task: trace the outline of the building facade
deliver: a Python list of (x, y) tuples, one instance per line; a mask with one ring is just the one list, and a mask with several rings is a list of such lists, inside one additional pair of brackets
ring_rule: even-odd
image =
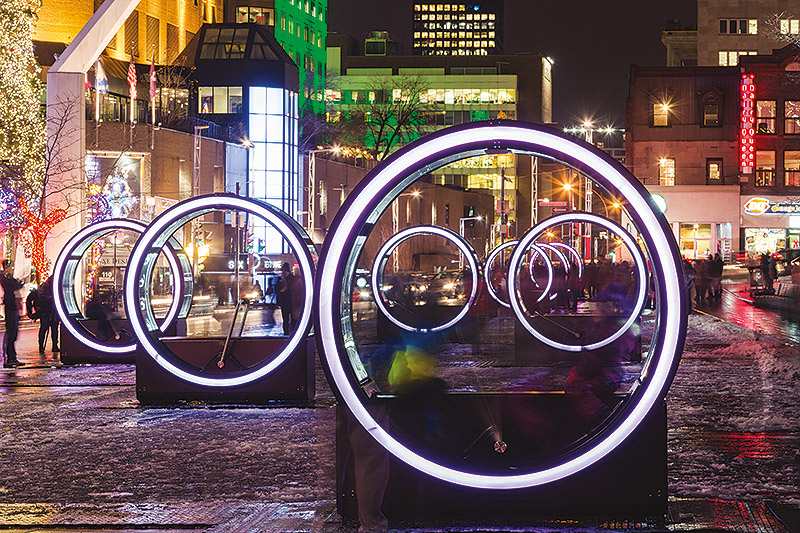
[[(787, 35), (800, 36), (800, 6), (793, 0), (698, 0), (697, 5), (698, 24), (697, 29), (697, 61), (699, 66), (735, 66), (742, 55), (770, 54), (773, 48), (778, 47), (775, 32)], [(776, 29), (772, 27), (767, 22), (780, 14), (784, 14)]]
[(503, 53), (503, 0), (490, 0), (474, 1), (468, 2), (430, 3), (417, 1), (413, 3), (412, 45), (413, 55), (491, 55)]
[(800, 219), (793, 213), (800, 213), (800, 202), (795, 201), (800, 192), (800, 85), (795, 81), (800, 71), (800, 50), (787, 46), (768, 55), (756, 55), (739, 58), (739, 67), (644, 68), (632, 66), (626, 114), (626, 151), (628, 168), (652, 191), (664, 197), (668, 208), (665, 214), (672, 224), (684, 255), (691, 258), (719, 252), (729, 258), (738, 253), (745, 253), (751, 256), (800, 246)]
[[(338, 87), (327, 91), (326, 98), (331, 109), (332, 120), (339, 120), (351, 113), (369, 113), (369, 106), (402, 101), (407, 87), (414, 87), (424, 109), (419, 134), (431, 132), (449, 126), (483, 120), (512, 119), (549, 124), (552, 120), (552, 64), (548, 58), (535, 54), (525, 54), (490, 56), (448, 56), (440, 55), (416, 56), (365, 56), (358, 53), (360, 47), (348, 36), (331, 34), (328, 43), (328, 65), (330, 73), (338, 76)], [(464, 191), (476, 190), (491, 194), (497, 199), (495, 221), (496, 231), (508, 236), (516, 235), (529, 226), (533, 207), (532, 157), (510, 155), (488, 155), (456, 162), (434, 172), (430, 179), (432, 183), (457, 188)], [(404, 139), (396, 147), (416, 139), (417, 134)]]
[[(108, 57), (129, 61), (132, 53), (136, 62), (149, 63), (154, 54), (157, 65), (173, 62), (203, 24), (222, 21), (223, 0), (149, 0), (141, 3), (106, 47), (105, 53)], [(33, 38), (38, 41), (69, 44), (103, 2), (96, 0), (43, 0)]]
[(309, 109), (318, 114), (324, 111), (323, 95), (326, 69), (327, 0), (230, 0), (225, 3), (225, 23), (254, 23), (268, 27), (298, 67), (301, 92), (300, 109)]

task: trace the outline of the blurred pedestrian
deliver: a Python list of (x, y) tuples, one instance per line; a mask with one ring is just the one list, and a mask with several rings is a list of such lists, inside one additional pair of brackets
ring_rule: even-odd
[(52, 277), (48, 277), (38, 288), (37, 311), (39, 315), (40, 325), (38, 337), (39, 345), (39, 353), (42, 357), (45, 352), (45, 346), (48, 334), (50, 334), (52, 353), (59, 353), (59, 318), (54, 305), (54, 296), (52, 282)]
[(711, 283), (709, 294), (709, 298), (720, 299), (721, 297), (721, 283), (724, 267), (724, 263), (719, 253), (717, 253), (709, 263), (709, 275)]
[(760, 258), (760, 270), (762, 277), (762, 284), (765, 291), (769, 292), (773, 292), (773, 287), (774, 279), (772, 276), (772, 270), (770, 265), (770, 261), (769, 254), (763, 253)]
[(18, 291), (23, 287), (22, 283), (13, 277), (13, 263), (9, 260), (4, 260), (2, 263), (4, 273), (0, 279), (0, 284), (3, 290), (3, 299), (5, 318), (4, 348), (5, 360), (4, 366), (7, 368), (13, 368), (19, 365), (15, 348), (15, 343), (18, 335), (19, 319), (19, 311), (21, 299)]
[(293, 294), (294, 276), (291, 271), (291, 268), (288, 262), (284, 262), (281, 269), (281, 274), (276, 287), (276, 295), (277, 305), (281, 308), (281, 312), (283, 323), (283, 329), (284, 335), (290, 335), (294, 329), (293, 316)]

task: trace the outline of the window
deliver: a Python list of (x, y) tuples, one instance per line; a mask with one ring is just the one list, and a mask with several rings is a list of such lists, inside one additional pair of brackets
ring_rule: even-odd
[(800, 151), (786, 151), (784, 154), (784, 164), (785, 186), (788, 187), (800, 187)]
[(758, 22), (757, 19), (720, 19), (719, 24), (720, 34), (749, 34), (753, 35), (757, 34), (757, 26)]
[(792, 101), (788, 100), (785, 103), (785, 127), (784, 134), (800, 134), (800, 101), (796, 100)]
[(743, 55), (755, 55), (758, 53), (755, 51), (742, 51), (736, 50), (732, 51), (728, 50), (721, 50), (718, 52), (719, 56), (719, 66), (737, 66), (739, 57)]
[(675, 158), (661, 158), (659, 161), (658, 171), (659, 177), (659, 185), (666, 186), (675, 186)]
[(756, 102), (756, 118), (757, 132), (763, 134), (775, 134), (776, 110), (776, 101), (768, 101), (760, 100)]
[(793, 34), (795, 35), (800, 34), (800, 19), (785, 19), (780, 21), (780, 33), (785, 34)]
[(719, 104), (715, 103), (707, 103), (703, 105), (703, 126), (710, 127), (715, 127), (720, 126), (719, 108)]
[(240, 6), (237, 9), (237, 23), (254, 23), (271, 26), (274, 25), (274, 10), (262, 7)]
[(670, 107), (668, 103), (653, 103), (653, 127), (665, 127), (670, 125), (669, 120), (669, 115)]
[(707, 183), (712, 185), (717, 184), (722, 184), (723, 181), (722, 176), (722, 159), (715, 158), (713, 159), (706, 159), (706, 171)]
[(243, 113), (242, 87), (199, 87), (198, 92), (198, 104), (199, 113), (230, 114)]
[(208, 28), (205, 32), (200, 57), (202, 59), (243, 59), (245, 55), (245, 51), (249, 30), (245, 28), (240, 29), (226, 28)]
[(756, 161), (755, 182), (755, 186), (760, 187), (770, 187), (774, 186), (775, 162), (775, 151), (756, 151)]

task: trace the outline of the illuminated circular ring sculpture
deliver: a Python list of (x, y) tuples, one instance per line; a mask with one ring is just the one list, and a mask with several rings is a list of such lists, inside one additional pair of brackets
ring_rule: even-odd
[[(557, 248), (566, 250), (572, 254), (575, 259), (578, 270), (578, 277), (582, 279), (583, 273), (583, 259), (580, 255), (580, 253), (571, 246), (560, 242), (555, 242), (551, 243), (548, 243), (552, 246)], [(567, 271), (570, 266), (569, 262), (567, 262)]]
[(496, 247), (491, 251), (486, 260), (484, 266), (484, 278), (486, 282), (487, 290), (490, 297), (503, 307), (510, 308), (510, 303), (501, 300), (492, 286), (492, 276), (491, 274), (492, 266), (495, 260), (504, 250), (515, 246), (518, 242), (518, 240), (510, 240)]
[[(541, 248), (534, 248), (534, 253), (531, 257), (529, 264), (529, 274), (532, 280), (534, 277), (533, 269), (535, 265), (534, 260), (538, 254), (542, 255), (546, 262), (550, 262), (549, 257), (544, 253), (542, 249), (548, 250), (556, 256), (561, 263), (564, 269), (564, 273), (565, 281), (569, 271), (570, 266), (565, 255), (560, 250), (551, 244), (542, 242), (536, 244)], [(554, 274), (551, 272), (551, 281)]]
[[(311, 325), (314, 267), (311, 255), (314, 246), (301, 226), (287, 214), (275, 207), (255, 200), (230, 194), (216, 194), (196, 197), (180, 203), (167, 210), (149, 225), (131, 252), (125, 284), (125, 299), (126, 311), (135, 335), (146, 353), (161, 367), (175, 376), (198, 385), (217, 387), (228, 387), (246, 384), (266, 376), (284, 363), (307, 335)], [(215, 210), (236, 210), (245, 212), (268, 222), (287, 240), (298, 261), (305, 289), (303, 311), (298, 324), (281, 351), (249, 369), (233, 375), (215, 377), (199, 374), (199, 370), (176, 357), (154, 333), (157, 329), (149, 297), (149, 285), (158, 252), (175, 232), (187, 222)]]
[[(511, 258), (509, 266), (509, 273), (516, 273), (522, 262), (525, 250), (533, 244), (536, 238), (540, 236), (547, 228), (557, 224), (570, 223), (575, 220), (584, 221), (603, 226), (619, 236), (625, 242), (632, 254), (636, 267), (638, 286), (635, 303), (630, 314), (623, 325), (616, 332), (604, 339), (588, 345), (575, 345), (559, 343), (547, 337), (534, 328), (528, 319), (528, 314), (520, 295), (519, 289), (518, 276), (513, 275), (513, 284), (509, 284), (510, 300), (512, 309), (524, 328), (540, 341), (554, 348), (573, 352), (598, 349), (611, 343), (624, 334), (636, 320), (646, 301), (648, 272), (644, 258), (634, 238), (621, 227), (612, 221), (591, 213), (579, 212), (571, 212), (548, 218), (527, 231), (520, 241)], [(536, 243), (541, 246), (553, 246)]]
[[(645, 187), (620, 164), (598, 149), (549, 127), (514, 121), (477, 122), (440, 130), (400, 149), (373, 169), (356, 187), (337, 214), (324, 245), (315, 294), (317, 342), (329, 380), (338, 397), (370, 435), (400, 461), (435, 478), (458, 485), (483, 489), (518, 489), (543, 485), (577, 474), (613, 452), (642, 422), (652, 410), (661, 406), (676, 371), (685, 338), (687, 299), (683, 286), (681, 259), (672, 231), (663, 215), (655, 208)], [(626, 200), (633, 225), (641, 231), (641, 239), (652, 260), (658, 318), (644, 371), (628, 397), (605, 422), (575, 448), (565, 451), (558, 460), (535, 469), (507, 475), (495, 475), (458, 469), (438, 463), (410, 448), (381, 425), (367, 407), (372, 401), (361, 385), (369, 380), (369, 375), (360, 360), (349, 315), (353, 275), (370, 231), (394, 199), (419, 178), (448, 163), (485, 153), (505, 150), (555, 159), (579, 171)]]
[[(516, 240), (511, 240), (495, 248), (488, 257), (484, 269), (484, 277), (489, 295), (497, 302), (501, 305), (507, 308), (511, 308), (511, 304), (500, 299), (498, 295), (492, 286), (490, 277), (491, 273), (491, 267), (498, 254), (505, 249), (516, 245), (520, 241)], [(528, 247), (534, 249), (535, 253), (531, 258), (531, 263), (537, 255), (542, 255), (548, 271), (548, 280), (545, 288), (535, 303), (541, 302), (549, 293), (553, 282), (554, 271), (552, 263), (549, 257), (544, 252), (544, 250), (536, 245), (531, 245)], [(531, 278), (538, 287), (538, 284), (531, 269)]]
[[(54, 305), (63, 325), (79, 342), (88, 347), (108, 354), (131, 354), (136, 348), (136, 343), (124, 344), (107, 344), (99, 340), (88, 332), (79, 324), (78, 319), (83, 316), (77, 304), (75, 286), (75, 273), (87, 249), (100, 238), (119, 230), (129, 230), (140, 234), (144, 232), (147, 226), (142, 222), (131, 219), (111, 219), (87, 226), (74, 235), (65, 245), (56, 262), (53, 273)], [(171, 268), (173, 283), (173, 299), (166, 315), (158, 329), (164, 331), (169, 328), (177, 317), (186, 317), (191, 306), (193, 283), (191, 276), (191, 265), (177, 240), (171, 239), (166, 243), (167, 251), (166, 256)], [(185, 273), (189, 274), (188, 281)]]
[[(371, 275), (373, 294), (378, 295), (375, 299), (376, 304), (385, 317), (397, 326), (407, 331), (422, 333), (430, 333), (444, 330), (454, 325), (464, 317), (474, 302), (477, 294), (479, 282), (479, 260), (476, 253), (470, 244), (458, 234), (449, 229), (437, 226), (423, 225), (411, 227), (399, 232), (386, 241), (377, 254), (373, 264)], [(386, 307), (384, 292), (380, 289), (383, 285), (382, 280), (385, 266), (392, 252), (404, 241), (416, 235), (427, 235), (440, 236), (453, 243), (466, 258), (469, 264), (472, 278), (472, 283), (470, 295), (466, 303), (455, 317), (443, 324), (430, 328), (418, 328), (404, 323), (393, 316)]]

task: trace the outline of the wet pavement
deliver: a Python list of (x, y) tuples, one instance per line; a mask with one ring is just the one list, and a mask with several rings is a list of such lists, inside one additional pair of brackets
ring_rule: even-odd
[[(351, 532), (335, 512), (334, 399), (321, 371), (317, 367), (317, 398), (309, 408), (190, 404), (142, 408), (135, 399), (135, 367), (123, 364), (9, 369), (0, 370), (0, 529), (11, 531), (288, 531)], [(800, 355), (777, 328), (759, 336), (735, 323), (749, 316), (726, 297), (715, 312), (729, 308), (731, 321), (721, 321), (701, 313), (691, 317), (686, 350), (668, 398), (669, 512), (665, 520), (628, 521), (623, 517), (556, 521), (531, 518), (524, 522), (392, 523), (391, 531), (606, 531), (613, 530), (800, 532)], [(23, 330), (18, 345), (22, 362), (37, 361), (35, 330)]]

